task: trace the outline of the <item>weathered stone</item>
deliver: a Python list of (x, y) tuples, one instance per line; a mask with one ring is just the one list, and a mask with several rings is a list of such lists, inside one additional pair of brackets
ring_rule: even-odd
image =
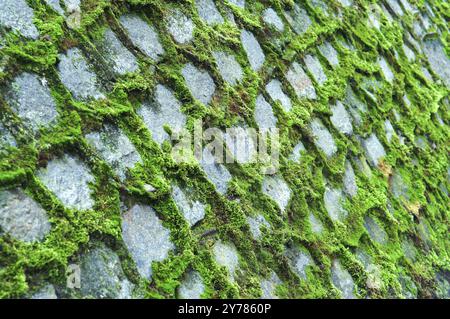
[(97, 77), (90, 69), (86, 60), (78, 48), (72, 48), (67, 51), (66, 54), (60, 54), (58, 68), (60, 78), (62, 82), (77, 100), (86, 100), (91, 98), (96, 99), (101, 99), (105, 97), (101, 92)]
[(350, 162), (350, 161), (347, 160), (345, 164), (345, 171), (343, 179), (344, 189), (345, 193), (351, 197), (352, 197), (356, 196), (358, 189), (356, 182), (355, 174), (352, 166)]
[(383, 285), (380, 268), (373, 263), (371, 256), (361, 249), (359, 247), (356, 251), (356, 255), (363, 265), (365, 271), (367, 275), (366, 284), (369, 289), (379, 290), (382, 289)]
[(64, 9), (62, 8), (59, 0), (45, 0), (46, 3), (56, 12), (61, 15), (64, 15)]
[(308, 76), (303, 69), (301, 65), (296, 62), (294, 62), (289, 69), (286, 75), (286, 78), (291, 85), (295, 91), (296, 95), (300, 98), (305, 98), (315, 100), (317, 97), (316, 91), (313, 85), (311, 80)]
[(301, 152), (305, 151), (306, 150), (302, 142), (300, 141), (294, 148), (289, 158), (291, 160), (297, 163), (300, 161), (301, 157)]
[(433, 82), (433, 77), (429, 71), (426, 67), (422, 66), (421, 69), (422, 72), (424, 76), (428, 81)]
[(333, 221), (343, 221), (347, 217), (348, 213), (343, 207), (344, 195), (341, 189), (335, 188), (331, 188), (327, 186), (324, 193), (323, 199), (325, 208), (328, 214)]
[(48, 127), (56, 122), (58, 115), (56, 108), (56, 104), (51, 94), (50, 90), (47, 86), (45, 78), (39, 78), (36, 74), (28, 73), (22, 73), (15, 78), (9, 88), (5, 97), (10, 107), (16, 112), (23, 121), (26, 126), (36, 132), (41, 127)]
[(94, 178), (91, 174), (90, 169), (76, 157), (66, 154), (61, 157), (54, 159), (47, 163), (47, 167), (39, 170), (37, 176), (44, 185), (60, 200), (62, 204), (71, 209), (84, 210), (93, 209), (94, 201), (91, 197), (91, 191), (89, 187), (89, 184), (94, 182)]
[(392, 83), (395, 77), (392, 71), (384, 57), (380, 57), (378, 60), (378, 63), (385, 78), (388, 82)]
[(353, 0), (338, 0), (338, 1), (342, 6), (347, 7), (351, 6), (353, 4)]
[(45, 210), (30, 197), (19, 188), (12, 190), (5, 190), (0, 192), (0, 226), (3, 230), (5, 232), (15, 239), (27, 242), (31, 242), (42, 241), (46, 235), (50, 232), (51, 226)]
[(302, 8), (296, 4), (294, 3), (293, 9), (288, 11), (283, 12), (286, 19), (294, 31), (298, 34), (302, 34), (306, 32), (312, 24), (312, 22), (306, 11)]
[(283, 22), (274, 9), (270, 8), (268, 8), (263, 11), (262, 16), (263, 21), (269, 26), (280, 32), (284, 31), (284, 26)]
[(388, 142), (391, 142), (393, 135), (394, 137), (395, 131), (390, 121), (387, 119), (386, 121), (385, 119), (384, 125), (386, 136)]
[[(224, 140), (226, 144), (228, 150), (235, 161), (242, 164), (248, 163), (252, 163), (256, 161), (257, 149), (256, 147), (257, 143), (257, 134), (256, 130), (251, 129), (247, 129), (243, 127), (235, 126), (237, 127), (227, 128), (226, 132), (224, 136)], [(232, 160), (227, 157), (227, 159)]]
[(148, 24), (138, 16), (133, 14), (126, 14), (120, 17), (120, 22), (126, 31), (130, 39), (134, 45), (153, 60), (158, 61), (165, 52), (160, 42), (159, 37), (157, 33), (153, 27)]
[(376, 242), (382, 245), (384, 245), (387, 243), (388, 239), (386, 232), (383, 230), (373, 218), (369, 216), (365, 216), (364, 219), (364, 225), (371, 239)]
[(313, 233), (318, 234), (322, 233), (323, 229), (323, 226), (319, 219), (316, 218), (313, 213), (309, 213), (309, 220), (311, 229)]
[(262, 292), (261, 299), (278, 299), (278, 296), (276, 296), (275, 291), (277, 286), (282, 284), (281, 280), (279, 278), (276, 273), (272, 271), (269, 278), (265, 279), (261, 281), (261, 288)]
[(369, 8), (370, 11), (368, 17), (369, 21), (372, 26), (378, 30), (380, 30), (381, 26), (381, 21), (380, 23), (381, 18), (380, 13), (381, 9), (375, 4), (371, 4), (371, 5)]
[(183, 281), (177, 290), (179, 299), (200, 299), (205, 289), (202, 277), (198, 272), (193, 270), (189, 270), (186, 274)]
[(4, 126), (2, 122), (0, 122), (0, 155), (1, 153), (1, 152), (10, 147), (14, 147), (16, 146), (16, 142), (14, 137), (11, 134), (8, 129)]
[(151, 101), (144, 102), (141, 107), (137, 112), (142, 119), (144, 123), (151, 132), (153, 140), (161, 145), (166, 140), (170, 139), (169, 134), (164, 129), (165, 125), (169, 126), (173, 132), (179, 132), (184, 128), (186, 121), (186, 115), (181, 112), (181, 103), (176, 98), (171, 90), (159, 83), (156, 87), (154, 95)]
[(343, 268), (339, 260), (335, 259), (332, 264), (331, 275), (332, 281), (334, 286), (340, 290), (342, 298), (347, 299), (355, 299), (354, 290), (355, 292), (356, 287), (351, 276), (345, 268)]
[(193, 38), (194, 24), (192, 20), (188, 17), (179, 9), (174, 9), (170, 14), (167, 20), (167, 27), (169, 32), (172, 36), (175, 41), (180, 44), (186, 44), (192, 40)]
[(140, 275), (146, 279), (150, 279), (152, 275), (152, 262), (160, 262), (167, 258), (170, 251), (174, 250), (175, 247), (170, 240), (170, 231), (163, 226), (162, 222), (157, 216), (152, 207), (136, 204), (123, 215), (122, 220), (122, 235), (124, 242), (127, 247), (130, 254), (135, 262)]
[(128, 138), (118, 127), (106, 123), (101, 130), (86, 135), (87, 140), (98, 152), (103, 159), (111, 165), (121, 180), (125, 180), (127, 171), (132, 168), (138, 163), (142, 162), (140, 155)]
[(394, 19), (383, 3), (381, 3), (380, 6), (384, 15), (388, 21), (388, 22), (392, 23), (394, 20)]
[(333, 125), (337, 130), (343, 134), (350, 135), (353, 133), (352, 119), (351, 118), (343, 104), (339, 101), (338, 101), (333, 105), (331, 107), (332, 115), (330, 119)]
[(234, 245), (230, 243), (222, 243), (221, 241), (217, 241), (213, 248), (214, 257), (217, 264), (226, 268), (228, 272), (230, 279), (234, 281), (234, 276), (235, 272), (239, 265), (239, 259), (237, 251)]
[(408, 275), (401, 273), (400, 274), (398, 278), (398, 279), (401, 285), (403, 297), (407, 299), (415, 299), (417, 296), (417, 287), (413, 280)]
[(120, 41), (115, 34), (111, 29), (106, 29), (101, 45), (101, 50), (104, 56), (107, 60), (112, 65), (114, 72), (120, 75), (137, 71), (139, 67), (137, 61), (135, 57)]
[(402, 47), (405, 54), (409, 62), (413, 62), (416, 58), (414, 51), (407, 45), (405, 44), (403, 44)]
[(325, 16), (329, 16), (329, 8), (325, 2), (321, 0), (310, 0), (311, 5), (316, 9), (319, 9)]
[(202, 103), (206, 105), (210, 102), (215, 91), (216, 87), (212, 78), (207, 71), (201, 70), (195, 67), (192, 63), (187, 63), (182, 70), (182, 74), (185, 80), (185, 82), (193, 96)]
[(383, 146), (377, 137), (373, 132), (367, 139), (363, 140), (363, 146), (365, 150), (365, 152), (372, 166), (377, 167), (379, 164), (381, 159), (385, 157), (386, 153)]
[(338, 53), (334, 47), (328, 42), (324, 42), (323, 44), (318, 47), (318, 48), (320, 52), (327, 60), (330, 64), (331, 66), (335, 67), (339, 66), (339, 62)]
[(266, 132), (272, 129), (276, 128), (277, 120), (273, 112), (271, 105), (266, 101), (264, 97), (260, 94), (256, 100), (256, 105), (254, 113), (255, 120), (261, 132)]
[(310, 124), (310, 128), (316, 147), (322, 151), (327, 157), (332, 157), (337, 151), (337, 147), (333, 138), (333, 137), (328, 130), (323, 124), (319, 118), (314, 118)]
[(270, 229), (270, 225), (267, 221), (263, 215), (258, 215), (254, 217), (248, 216), (247, 219), (252, 236), (255, 240), (259, 240), (261, 238), (262, 234), (261, 228), (262, 229), (263, 228)]
[(202, 168), (205, 172), (208, 178), (212, 183), (215, 187), (218, 192), (223, 195), (225, 194), (228, 188), (228, 183), (233, 178), (225, 166), (217, 162), (215, 158), (209, 149), (206, 146), (203, 151), (202, 158), (200, 164)]
[(436, 297), (442, 299), (449, 299), (450, 297), (450, 274), (448, 271), (442, 270), (444, 271), (439, 271), (436, 275), (435, 279), (437, 288), (436, 289)]
[(400, 0), (400, 2), (405, 10), (409, 12), (414, 12), (417, 10), (406, 0)]
[(244, 0), (228, 0), (229, 3), (236, 6), (241, 8), (245, 8), (246, 1)]
[(63, 0), (66, 8), (67, 17), (66, 18), (66, 22), (67, 26), (71, 29), (79, 29), (81, 25), (81, 0)]
[(199, 15), (207, 24), (212, 25), (216, 24), (220, 24), (224, 22), (224, 20), (222, 16), (218, 10), (213, 0), (195, 0), (195, 4)]
[(403, 240), (401, 244), (403, 252), (406, 258), (413, 262), (416, 260), (417, 250), (414, 245), (410, 240)]
[(282, 84), (279, 80), (275, 79), (272, 79), (266, 86), (266, 90), (267, 92), (274, 101), (278, 101), (282, 106), (285, 111), (288, 112), (291, 110), (292, 104), (290, 98), (283, 92), (282, 88)]
[(427, 40), (423, 42), (423, 48), (425, 56), (427, 57), (430, 64), (431, 70), (439, 76), (447, 87), (450, 88), (450, 59), (447, 55), (445, 51), (444, 47), (438, 39), (430, 39), (432, 40)]
[(281, 212), (285, 210), (289, 202), (291, 195), (291, 190), (282, 177), (278, 176), (273, 176), (267, 175), (264, 179), (262, 185), (262, 192), (276, 202), (281, 210)]
[(403, 16), (404, 13), (398, 1), (399, 0), (388, 0), (386, 1), (389, 7), (394, 13), (395, 15), (399, 17)]
[(304, 62), (309, 72), (311, 73), (318, 84), (321, 85), (325, 83), (327, 79), (327, 77), (317, 57), (310, 55), (306, 55), (304, 58)]
[(242, 80), (243, 76), (243, 72), (241, 66), (236, 60), (234, 56), (221, 51), (214, 51), (213, 55), (217, 65), (219, 72), (224, 80), (229, 84), (233, 86)]
[(56, 294), (54, 286), (50, 284), (48, 284), (40, 289), (31, 296), (31, 299), (58, 299), (57, 295)]
[(172, 196), (178, 208), (191, 227), (203, 219), (205, 215), (205, 205), (200, 202), (189, 199), (185, 192), (181, 188), (174, 184), (172, 192)]
[(409, 190), (407, 184), (404, 182), (402, 177), (399, 172), (395, 171), (394, 172), (390, 179), (389, 180), (389, 184), (391, 191), (393, 194), (395, 198), (403, 198), (409, 200)]
[(25, 37), (33, 39), (37, 39), (39, 36), (39, 32), (36, 27), (33, 23), (34, 15), (34, 11), (29, 6), (25, 0), (2, 0), (0, 3), (0, 26), (17, 31)]
[(265, 56), (263, 51), (260, 45), (254, 35), (250, 32), (246, 30), (241, 30), (241, 41), (244, 49), (247, 55), (251, 68), (255, 71), (259, 71), (263, 65), (265, 60)]
[(307, 267), (313, 265), (313, 261), (309, 253), (298, 248), (290, 248), (286, 251), (286, 255), (288, 259), (289, 265), (295, 273), (299, 276), (301, 280), (307, 280)]
[(367, 112), (367, 108), (365, 104), (360, 101), (355, 94), (352, 89), (351, 86), (347, 86), (346, 92), (346, 96), (344, 102), (352, 116), (357, 126), (361, 125), (362, 121), (362, 114), (363, 114)]
[(132, 296), (132, 292), (134, 285), (128, 281), (125, 276), (118, 256), (109, 248), (102, 244), (88, 251), (81, 257), (80, 278), (81, 294), (85, 297), (107, 299), (130, 299)]

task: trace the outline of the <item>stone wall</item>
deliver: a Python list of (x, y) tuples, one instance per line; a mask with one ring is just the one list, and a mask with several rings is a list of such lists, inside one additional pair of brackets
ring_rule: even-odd
[[(447, 1), (425, 0), (301, 0), (191, 0), (175, 1), (153, 0), (0, 0), (0, 298), (12, 298), (450, 298), (449, 188), (450, 184), (449, 145), (450, 84), (449, 7)], [(280, 168), (272, 174), (263, 174), (264, 163), (249, 163), (256, 146), (250, 143), (244, 151), (235, 146), (232, 133), (223, 138), (236, 163), (211, 163), (194, 159), (182, 163), (173, 159), (174, 133), (194, 131), (197, 120), (202, 120), (203, 129), (254, 128), (262, 131), (279, 128), (281, 145)], [(204, 159), (214, 159), (208, 148), (203, 149)]]

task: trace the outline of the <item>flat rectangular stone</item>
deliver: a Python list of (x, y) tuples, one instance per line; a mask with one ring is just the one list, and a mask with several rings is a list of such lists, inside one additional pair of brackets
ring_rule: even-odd
[(0, 0), (0, 26), (10, 29), (18, 32), (27, 38), (36, 39), (39, 37), (39, 32), (36, 27), (33, 23), (34, 15), (33, 9), (29, 6), (25, 0)]
[(333, 138), (333, 137), (328, 130), (323, 124), (321, 120), (315, 117), (310, 124), (310, 127), (314, 141), (315, 145), (322, 151), (323, 151), (326, 156), (329, 157), (333, 156), (337, 151), (337, 147)]
[(296, 33), (301, 35), (302, 34), (306, 32), (312, 24), (312, 22), (305, 9), (301, 8), (301, 7), (294, 3), (293, 7), (291, 10), (285, 11), (284, 15), (286, 19), (292, 28)]
[(317, 97), (316, 91), (313, 85), (311, 80), (308, 76), (303, 69), (301, 65), (294, 61), (286, 74), (286, 78), (291, 85), (295, 91), (296, 95), (300, 98), (305, 98), (315, 100)]

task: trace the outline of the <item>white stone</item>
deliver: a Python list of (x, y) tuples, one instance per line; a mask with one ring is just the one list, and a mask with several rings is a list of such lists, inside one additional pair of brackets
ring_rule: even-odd
[(408, 45), (404, 44), (403, 43), (402, 47), (405, 54), (409, 62), (413, 62), (416, 58), (415, 53), (413, 51)]
[(130, 14), (126, 14), (120, 17), (120, 22), (126, 31), (130, 39), (134, 45), (153, 60), (158, 61), (165, 52), (160, 42), (159, 37), (153, 26), (151, 26), (146, 22), (136, 15)]
[(181, 188), (174, 184), (172, 192), (172, 196), (179, 210), (187, 221), (191, 227), (200, 221), (205, 217), (205, 205), (198, 201), (191, 200)]
[(317, 57), (310, 55), (306, 55), (304, 58), (304, 62), (308, 70), (313, 76), (317, 83), (320, 85), (324, 84), (327, 80), (327, 77)]
[(135, 57), (120, 41), (115, 34), (111, 29), (107, 29), (105, 32), (102, 44), (102, 50), (106, 59), (112, 64), (114, 72), (120, 75), (137, 71), (139, 67), (137, 61)]
[(34, 15), (34, 11), (29, 6), (25, 0), (0, 0), (0, 26), (2, 26), (11, 29), (20, 33), (27, 38), (36, 39), (39, 37), (39, 33), (36, 27), (33, 23)]
[(61, 15), (64, 15), (64, 9), (62, 8), (59, 0), (45, 0), (46, 3), (56, 12)]
[(385, 59), (384, 57), (379, 57), (378, 62), (379, 65), (385, 78), (388, 82), (392, 83), (395, 77), (389, 65)]
[(249, 163), (253, 163), (257, 160), (256, 156), (257, 154), (257, 134), (256, 130), (246, 128), (237, 126), (235, 127), (227, 128), (224, 136), (224, 140), (226, 144), (227, 148), (231, 155), (234, 160), (238, 163), (242, 164)]
[(316, 218), (313, 213), (309, 213), (309, 222), (313, 233), (318, 234), (322, 233), (323, 229), (323, 226), (319, 219)]
[(215, 158), (209, 149), (205, 146), (202, 156), (202, 160), (200, 164), (202, 168), (205, 172), (208, 178), (212, 183), (215, 187), (218, 192), (223, 195), (225, 194), (228, 188), (228, 184), (231, 180), (233, 178), (225, 166), (216, 162)]
[(292, 105), (290, 98), (283, 92), (282, 88), (282, 84), (279, 80), (275, 79), (272, 79), (266, 86), (266, 90), (267, 92), (274, 101), (278, 101), (286, 112), (290, 112)]
[(185, 80), (185, 82), (194, 98), (198, 100), (202, 103), (206, 105), (210, 102), (215, 91), (216, 87), (212, 78), (207, 71), (201, 70), (197, 68), (191, 63), (187, 63), (182, 70), (182, 74)]
[(304, 98), (314, 100), (317, 98), (316, 90), (315, 89), (310, 78), (308, 76), (303, 69), (301, 65), (296, 62), (293, 62), (286, 75), (286, 78), (293, 88), (296, 94), (300, 98)]
[(132, 297), (132, 292), (134, 285), (128, 281), (124, 274), (119, 258), (116, 253), (109, 248), (102, 244), (97, 247), (91, 249), (81, 257), (80, 274), (80, 291), (84, 298), (129, 299)]
[(160, 262), (167, 258), (170, 251), (174, 251), (175, 247), (170, 240), (170, 231), (163, 226), (162, 222), (157, 216), (152, 207), (136, 204), (122, 216), (122, 237), (132, 257), (135, 262), (140, 275), (146, 279), (150, 279), (152, 275), (152, 262)]
[(241, 30), (241, 41), (248, 58), (251, 68), (255, 71), (259, 71), (263, 65), (265, 60), (265, 56), (263, 51), (260, 45), (254, 35), (250, 32), (246, 30)]
[(77, 100), (86, 100), (91, 98), (96, 99), (101, 99), (105, 97), (101, 92), (97, 77), (90, 69), (86, 60), (78, 48), (71, 48), (64, 54), (60, 54), (58, 68), (60, 78), (62, 82)]
[(231, 4), (241, 8), (245, 8), (246, 1), (244, 0), (226, 0)]
[(89, 144), (93, 146), (104, 160), (109, 163), (118, 175), (121, 180), (125, 180), (127, 171), (132, 168), (138, 163), (142, 163), (141, 157), (129, 139), (122, 131), (122, 130), (115, 126), (110, 124), (105, 124), (100, 131), (93, 132), (86, 135), (86, 138)]
[(239, 259), (237, 251), (234, 245), (230, 243), (222, 243), (221, 241), (217, 241), (214, 246), (213, 249), (214, 258), (218, 265), (225, 267), (227, 269), (230, 279), (234, 281), (234, 276), (235, 272), (238, 267), (239, 263)]
[(88, 167), (76, 157), (66, 154), (61, 157), (54, 159), (47, 163), (47, 167), (41, 169), (37, 172), (37, 176), (44, 185), (60, 200), (62, 204), (71, 209), (84, 210), (92, 209), (94, 205), (94, 201), (91, 196), (91, 191), (88, 185), (94, 182), (94, 178), (91, 173)]
[(390, 8), (391, 8), (395, 15), (399, 16), (399, 17), (403, 16), (404, 13), (398, 1), (399, 0), (387, 0), (387, 3)]
[(306, 150), (302, 142), (300, 141), (294, 148), (289, 158), (291, 160), (297, 163), (300, 161), (301, 157), (301, 153)]
[(447, 87), (450, 88), (450, 59), (446, 53), (444, 47), (438, 39), (433, 39), (431, 40), (427, 40), (423, 42), (423, 49), (424, 53), (428, 60), (430, 64), (431, 70), (439, 76)]
[(286, 251), (286, 255), (288, 259), (289, 263), (290, 266), (295, 273), (299, 276), (301, 280), (306, 280), (307, 278), (307, 267), (313, 265), (313, 261), (310, 256), (310, 254), (304, 251), (297, 248), (291, 248)]
[(391, 123), (387, 118), (384, 123), (384, 126), (387, 140), (389, 141), (387, 142), (391, 142), (393, 135), (394, 137), (395, 131)]
[(273, 110), (270, 104), (266, 101), (264, 97), (260, 94), (256, 100), (256, 105), (254, 113), (255, 120), (259, 128), (260, 132), (267, 132), (271, 130), (276, 128), (277, 119), (273, 113)]
[(291, 197), (291, 191), (289, 187), (282, 177), (278, 176), (273, 176), (267, 175), (264, 179), (262, 185), (262, 192), (269, 197), (278, 204), (279, 208), (283, 211), (285, 210), (288, 204)]
[(333, 285), (340, 290), (343, 298), (346, 299), (355, 299), (354, 291), (356, 287), (351, 276), (345, 268), (343, 268), (339, 261), (336, 258), (333, 262), (331, 272)]
[(328, 41), (326, 42), (325, 42), (321, 45), (318, 48), (320, 52), (327, 60), (330, 64), (331, 66), (335, 67), (339, 66), (338, 52), (336, 50)]
[(294, 3), (293, 8), (292, 10), (287, 11), (286, 10), (284, 14), (286, 19), (292, 28), (296, 33), (301, 35), (302, 34), (306, 32), (312, 24), (312, 22), (310, 18), (305, 10)]
[(177, 290), (178, 294), (178, 298), (183, 299), (200, 299), (205, 289), (202, 277), (198, 272), (193, 270), (189, 270), (185, 276), (184, 280), (180, 285)]
[(195, 0), (195, 4), (199, 15), (207, 24), (211, 25), (220, 24), (224, 22), (224, 20), (222, 16), (218, 10), (213, 0)]
[(233, 86), (242, 80), (243, 76), (243, 72), (241, 66), (236, 60), (234, 56), (221, 51), (213, 51), (213, 56), (216, 61), (217, 66), (220, 74), (225, 81), (229, 84)]
[(47, 87), (45, 78), (39, 78), (36, 74), (28, 73), (22, 73), (15, 77), (8, 90), (5, 97), (9, 105), (13, 111), (17, 112), (19, 116), (23, 121), (25, 125), (34, 131), (37, 132), (40, 127), (48, 127), (55, 123), (58, 116), (56, 108), (56, 103), (52, 95), (50, 89)]
[(347, 217), (348, 213), (343, 207), (342, 205), (345, 197), (341, 189), (333, 188), (326, 186), (323, 198), (325, 207), (328, 214), (333, 221), (343, 221)]
[(373, 132), (367, 139), (363, 140), (363, 146), (368, 159), (372, 165), (372, 166), (377, 167), (379, 164), (381, 159), (385, 157), (386, 155), (385, 149), (377, 137)]
[(173, 132), (180, 132), (184, 127), (186, 123), (186, 115), (181, 112), (181, 103), (176, 98), (171, 90), (159, 83), (156, 87), (153, 99), (149, 102), (144, 102), (139, 110), (137, 111), (139, 115), (143, 119), (144, 123), (151, 132), (153, 140), (160, 144), (161, 144), (166, 140), (170, 139), (169, 135), (164, 129), (165, 125), (169, 126)]
[(42, 241), (46, 235), (50, 232), (51, 226), (45, 210), (30, 197), (19, 188), (11, 190), (5, 190), (0, 192), (0, 225), (3, 231), (5, 232), (15, 239), (26, 242), (33, 242)]
[(263, 11), (262, 16), (263, 21), (268, 25), (272, 27), (278, 31), (281, 32), (284, 30), (284, 26), (283, 22), (274, 9), (270, 8), (268, 8)]
[(262, 292), (261, 299), (278, 299), (278, 296), (276, 296), (275, 291), (277, 286), (282, 284), (282, 282), (279, 278), (276, 273), (272, 271), (269, 278), (265, 279), (261, 281), (261, 288)]
[(338, 101), (333, 105), (331, 107), (332, 115), (330, 119), (333, 125), (337, 130), (343, 134), (350, 135), (353, 133), (352, 119), (351, 118), (343, 104), (339, 101)]
[(53, 299), (58, 299), (56, 294), (54, 286), (50, 284), (48, 284), (40, 289), (32, 295), (31, 299), (48, 299), (46, 300)]
[(344, 102), (345, 106), (348, 108), (350, 113), (351, 113), (356, 125), (361, 125), (362, 121), (362, 114), (366, 113), (367, 112), (367, 108), (357, 97), (353, 91), (350, 85), (348, 85), (346, 91), (346, 96)]
[(247, 217), (247, 220), (253, 239), (258, 240), (262, 237), (262, 233), (261, 229), (266, 228), (266, 229), (270, 229), (270, 225), (267, 221), (263, 215), (258, 215), (254, 217), (250, 216)]
[(358, 189), (356, 182), (356, 179), (354, 171), (350, 161), (347, 160), (345, 164), (345, 171), (343, 179), (344, 189), (345, 193), (351, 197), (352, 197), (356, 196)]
[(310, 124), (310, 128), (316, 147), (320, 149), (327, 157), (332, 157), (337, 151), (337, 147), (333, 138), (333, 137), (328, 130), (323, 124), (321, 120), (315, 117)]
[(383, 230), (373, 218), (369, 216), (365, 216), (364, 221), (364, 225), (371, 239), (375, 241), (380, 244), (384, 245), (387, 243), (388, 239), (386, 232)]
[(188, 17), (179, 9), (174, 9), (170, 14), (167, 20), (167, 27), (169, 32), (177, 43), (182, 44), (186, 44), (192, 40), (193, 38), (194, 24), (192, 20)]

